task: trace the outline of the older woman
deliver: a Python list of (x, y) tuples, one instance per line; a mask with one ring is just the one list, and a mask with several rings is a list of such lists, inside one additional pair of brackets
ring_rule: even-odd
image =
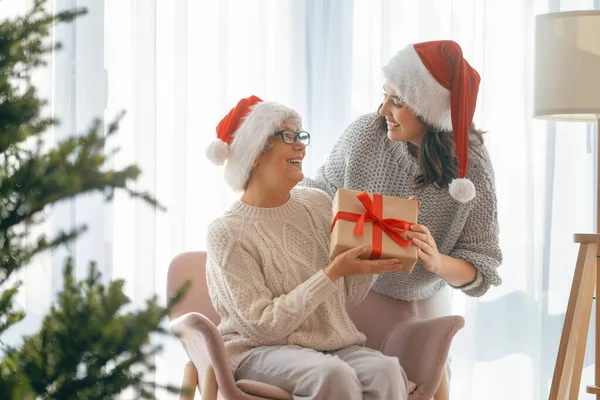
[(357, 257), (370, 249), (364, 246), (350, 250), (330, 262), (328, 257), (331, 198), (321, 190), (295, 187), (303, 179), (302, 162), (311, 135), (301, 130), (301, 118), (294, 110), (275, 103), (265, 102), (254, 96), (241, 100), (217, 126), (218, 139), (207, 150), (208, 157), (217, 164), (226, 162), (225, 179), (234, 190), (243, 191), (241, 199), (233, 204), (226, 213), (211, 224), (208, 233), (207, 281), (213, 305), (222, 318), (220, 328), (236, 379), (251, 379), (275, 385), (292, 393), (295, 399), (404, 399), (408, 398), (406, 377), (397, 359), (363, 346), (366, 338), (354, 325), (346, 312), (346, 301), (360, 302), (367, 294), (379, 273), (399, 269), (398, 260), (362, 260)]

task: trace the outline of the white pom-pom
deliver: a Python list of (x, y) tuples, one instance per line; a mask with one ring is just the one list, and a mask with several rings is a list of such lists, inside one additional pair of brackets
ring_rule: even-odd
[(229, 145), (221, 140), (217, 139), (210, 144), (206, 150), (206, 155), (208, 159), (216, 165), (223, 165), (228, 158), (230, 152)]
[(455, 199), (460, 202), (465, 203), (473, 199), (476, 195), (476, 191), (473, 183), (469, 180), (465, 178), (460, 179), (455, 179), (450, 183), (449, 188), (450, 195)]

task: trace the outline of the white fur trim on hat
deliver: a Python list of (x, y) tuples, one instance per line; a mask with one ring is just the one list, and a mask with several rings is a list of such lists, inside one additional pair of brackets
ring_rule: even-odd
[(229, 147), (230, 153), (225, 169), (225, 180), (234, 191), (242, 191), (250, 176), (251, 171), (256, 160), (263, 150), (270, 136), (278, 130), (285, 121), (295, 125), (298, 129), (302, 129), (300, 115), (293, 109), (274, 102), (261, 102), (254, 105), (240, 126), (233, 134), (232, 142)]
[(441, 85), (431, 74), (422, 62), (412, 44), (407, 46), (394, 55), (383, 69), (383, 73), (385, 78), (405, 104), (428, 124), (434, 128), (445, 131), (452, 131), (450, 91)]
[(452, 180), (449, 186), (449, 192), (452, 197), (458, 201), (464, 203), (471, 201), (475, 197), (476, 193), (475, 187), (473, 183), (469, 179), (463, 178), (459, 178)]
[(222, 165), (226, 162), (229, 157), (230, 150), (229, 149), (229, 145), (220, 139), (216, 139), (207, 147), (206, 151), (206, 155), (208, 159), (216, 165)]

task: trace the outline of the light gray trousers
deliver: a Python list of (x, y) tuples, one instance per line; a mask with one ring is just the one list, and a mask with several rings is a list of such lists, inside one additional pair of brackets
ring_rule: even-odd
[(291, 392), (295, 400), (408, 400), (408, 387), (407, 378), (396, 357), (388, 357), (377, 351), (366, 347), (350, 346), (335, 352), (324, 353), (298, 346), (287, 345), (259, 347), (242, 361), (235, 374), (235, 380), (248, 379), (270, 384)]

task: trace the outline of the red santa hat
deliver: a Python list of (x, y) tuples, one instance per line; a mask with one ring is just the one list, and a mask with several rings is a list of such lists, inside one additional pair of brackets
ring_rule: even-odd
[(454, 140), (459, 169), (459, 178), (452, 181), (449, 188), (451, 196), (461, 202), (467, 202), (475, 198), (475, 188), (472, 182), (466, 178), (468, 162), (468, 137), (476, 106), (480, 77), (464, 58), (460, 46), (453, 41), (444, 40), (419, 43), (408, 45), (394, 56), (383, 69), (384, 77), (407, 106), (433, 128), (443, 131), (452, 131)]
[(296, 111), (280, 104), (272, 102), (265, 102), (256, 96), (250, 96), (239, 101), (219, 123), (216, 128), (217, 138), (206, 149), (206, 157), (218, 166), (226, 163), (225, 170), (225, 180), (234, 191), (242, 191), (249, 178), (253, 166), (256, 159), (262, 152), (270, 136), (277, 131), (284, 122), (289, 122), (301, 128), (301, 117)]

